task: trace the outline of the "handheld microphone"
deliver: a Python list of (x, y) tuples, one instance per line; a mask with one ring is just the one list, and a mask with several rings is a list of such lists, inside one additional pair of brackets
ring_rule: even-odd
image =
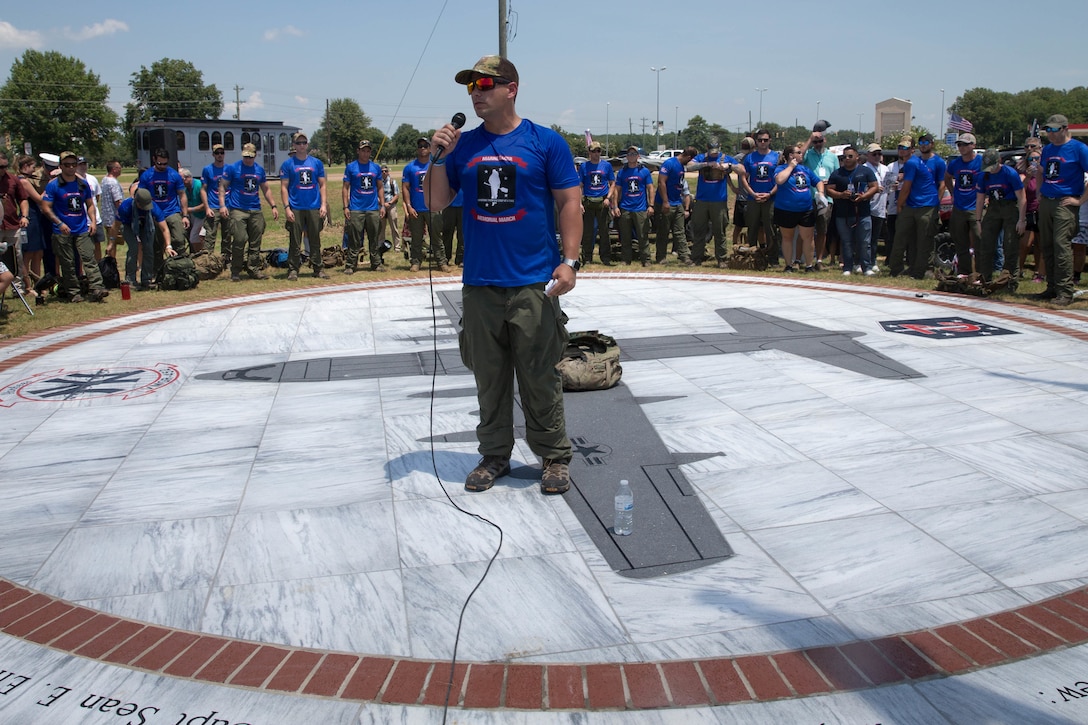
[[(455, 129), (459, 129), (463, 127), (467, 119), (464, 113), (458, 112), (452, 118), (450, 123), (454, 126)], [(439, 145), (433, 161), (439, 160), (445, 152), (445, 146)]]

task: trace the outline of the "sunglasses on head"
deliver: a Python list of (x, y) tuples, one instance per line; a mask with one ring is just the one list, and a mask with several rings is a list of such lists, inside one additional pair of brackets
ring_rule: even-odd
[(488, 91), (494, 89), (496, 85), (507, 85), (509, 81), (492, 77), (483, 77), (470, 81), (467, 85), (467, 91), (470, 94), (477, 90), (484, 91)]

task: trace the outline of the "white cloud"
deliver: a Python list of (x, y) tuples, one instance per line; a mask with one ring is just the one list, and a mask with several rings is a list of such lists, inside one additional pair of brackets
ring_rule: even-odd
[(258, 109), (264, 108), (265, 104), (260, 91), (254, 91), (249, 98), (241, 103), (241, 117), (244, 119), (252, 117), (251, 113)]
[(574, 109), (568, 108), (561, 112), (558, 117), (556, 124), (563, 128), (566, 131), (570, 132), (569, 125), (574, 122), (578, 115)]
[(299, 96), (295, 96), (295, 99), (298, 104), (302, 106), (309, 106), (309, 99), (305, 97)]
[(277, 40), (281, 35), (288, 36), (302, 37), (305, 34), (301, 30), (291, 25), (288, 25), (282, 28), (275, 28), (264, 31), (264, 40), (269, 41)]
[(37, 31), (21, 30), (17, 28), (5, 21), (0, 21), (0, 48), (31, 48), (36, 49), (42, 47), (43, 43), (43, 37), (41, 33)]
[(82, 41), (115, 34), (119, 32), (129, 32), (129, 26), (123, 21), (112, 19), (105, 20), (75, 31), (68, 27), (63, 28), (63, 33), (66, 38), (77, 41)]

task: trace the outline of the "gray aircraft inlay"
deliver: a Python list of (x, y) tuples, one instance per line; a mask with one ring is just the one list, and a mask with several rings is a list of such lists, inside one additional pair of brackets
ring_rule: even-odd
[[(611, 567), (621, 575), (634, 578), (649, 578), (704, 566), (733, 556), (732, 550), (679, 466), (723, 454), (719, 452), (670, 453), (640, 406), (677, 396), (636, 398), (622, 382), (610, 390), (565, 394), (565, 414), (574, 454), (571, 464), (572, 489), (564, 498)], [(717, 309), (717, 313), (734, 331), (619, 339), (622, 362), (778, 350), (876, 378), (892, 380), (924, 377), (917, 372), (853, 340), (864, 333), (831, 331), (743, 308)], [(282, 383), (440, 375), (470, 375), (456, 347), (432, 351), (320, 358), (248, 367), (198, 375), (203, 380)], [(621, 478), (630, 481), (636, 501), (636, 524), (633, 536), (615, 536), (611, 530), (614, 492)], [(461, 297), (457, 292), (440, 292), (439, 297), (450, 321), (461, 319)], [(466, 430), (435, 436), (434, 442), (475, 442), (475, 431)], [(475, 397), (475, 386), (436, 393), (444, 397)], [(439, 343), (456, 341), (456, 328), (448, 325), (436, 336)], [(512, 471), (513, 478), (535, 478), (536, 471), (523, 467)], [(517, 407), (516, 433), (524, 438), (524, 421)]]

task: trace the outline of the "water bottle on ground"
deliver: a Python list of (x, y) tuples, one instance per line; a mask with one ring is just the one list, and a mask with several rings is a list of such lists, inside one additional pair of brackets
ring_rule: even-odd
[(633, 527), (633, 512), (634, 506), (633, 495), (628, 480), (621, 480), (615, 498), (614, 534), (622, 536), (631, 535)]

